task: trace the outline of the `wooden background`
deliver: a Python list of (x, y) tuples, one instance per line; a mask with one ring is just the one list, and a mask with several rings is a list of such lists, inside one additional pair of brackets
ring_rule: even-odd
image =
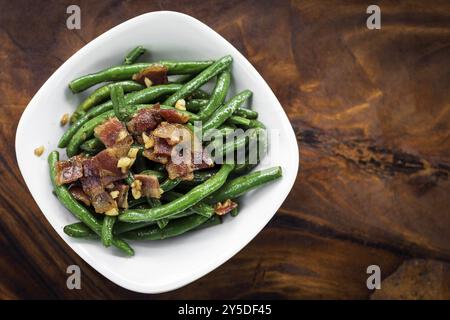
[[(371, 1), (63, 1), (0, 1), (0, 197), (0, 298), (265, 298), (450, 298), (450, 1), (377, 1), (382, 13), (382, 30), (366, 29), (366, 9)], [(244, 249), (224, 265), (194, 283), (176, 291), (152, 297), (130, 292), (111, 283), (78, 258), (51, 228), (29, 194), (16, 165), (14, 147), (15, 130), (22, 111), (41, 85), (64, 61), (92, 39), (116, 25), (139, 14), (156, 10), (174, 10), (184, 12), (200, 19), (225, 37), (245, 55), (269, 83), (287, 112), (298, 137), (301, 161), (299, 174), (294, 188), (282, 207), (266, 228)], [(374, 293), (366, 288), (366, 267), (372, 264), (380, 265), (383, 279), (382, 289)], [(67, 5), (79, 3), (82, 13), (82, 29), (77, 31), (69, 31), (65, 25)], [(82, 291), (66, 289), (66, 266), (77, 263), (82, 268)]]

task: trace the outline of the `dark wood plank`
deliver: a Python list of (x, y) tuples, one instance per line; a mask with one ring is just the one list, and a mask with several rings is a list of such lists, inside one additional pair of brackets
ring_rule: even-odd
[[(448, 176), (450, 172), (450, 111), (448, 67), (450, 58), (450, 4), (440, 0), (426, 6), (419, 1), (404, 3), (380, 2), (382, 13), (382, 30), (370, 31), (365, 26), (367, 4), (361, 1), (247, 1), (184, 2), (170, 1), (80, 1), (82, 12), (82, 30), (68, 31), (65, 26), (67, 2), (53, 1), (40, 2), (19, 0), (0, 3), (0, 93), (0, 163), (0, 174), (3, 182), (0, 186), (0, 298), (147, 298), (118, 287), (105, 279), (82, 261), (61, 241), (40, 212), (26, 189), (15, 162), (14, 145), (15, 129), (23, 109), (40, 86), (64, 61), (89, 41), (115, 25), (139, 14), (156, 10), (177, 10), (197, 17), (219, 32), (248, 57), (268, 82), (280, 100), (298, 134), (301, 161), (300, 172), (293, 190), (280, 211), (266, 228), (250, 245), (221, 267), (198, 281), (177, 291), (156, 296), (162, 298), (235, 298), (256, 297), (309, 298), (368, 298), (370, 293), (365, 286), (365, 268), (370, 264), (381, 264), (383, 277), (388, 277), (406, 257), (450, 261), (450, 205)], [(65, 288), (66, 267), (71, 264), (80, 264), (83, 274), (82, 291), (70, 291)], [(438, 286), (431, 286), (426, 297), (446, 297), (447, 291)], [(410, 265), (407, 272), (414, 278), (421, 266)], [(400, 294), (409, 288), (406, 282), (395, 290)]]

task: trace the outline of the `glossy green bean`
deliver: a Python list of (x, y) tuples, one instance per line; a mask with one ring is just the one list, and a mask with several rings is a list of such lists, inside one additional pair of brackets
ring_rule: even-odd
[(204, 199), (206, 203), (215, 203), (223, 201), (229, 199), (233, 199), (237, 198), (253, 189), (254, 189), (279, 178), (282, 176), (282, 171), (281, 167), (277, 166), (259, 171), (253, 172), (243, 176), (238, 177), (234, 179), (228, 181), (216, 192)]
[(112, 243), (113, 237), (113, 228), (116, 221), (116, 217), (112, 216), (105, 216), (103, 220), (102, 228), (101, 233), (101, 239), (102, 243), (105, 247), (109, 247)]
[(160, 183), (160, 188), (165, 192), (169, 191), (175, 188), (182, 180), (178, 178), (174, 179), (166, 179), (161, 185)]
[(258, 113), (255, 111), (250, 109), (239, 107), (233, 114), (233, 116), (238, 116), (243, 117), (249, 119), (257, 119), (258, 117)]
[(234, 115), (227, 120), (227, 122), (235, 124), (244, 128), (265, 128), (265, 125), (261, 122), (257, 120), (253, 119), (245, 118), (240, 116)]
[(234, 164), (224, 164), (218, 172), (211, 178), (200, 185), (197, 186), (181, 197), (175, 200), (155, 208), (147, 209), (130, 209), (126, 210), (119, 216), (119, 220), (127, 222), (137, 222), (154, 221), (165, 218), (183, 211), (191, 207), (220, 188), (225, 182), (229, 174), (234, 168)]
[(211, 97), (205, 107), (201, 109), (199, 115), (202, 120), (208, 119), (224, 101), (227, 95), (231, 80), (231, 74), (229, 70), (225, 70), (218, 75), (216, 83), (211, 95)]
[(130, 65), (136, 62), (140, 56), (144, 54), (146, 51), (146, 49), (142, 46), (138, 46), (134, 48), (129, 52), (128, 52), (124, 59), (123, 64), (124, 65)]
[(151, 226), (150, 227), (122, 234), (125, 239), (134, 240), (161, 240), (173, 237), (178, 236), (196, 228), (206, 222), (209, 218), (204, 216), (196, 215), (191, 215), (186, 217), (171, 221), (165, 228), (161, 229), (159, 227)]
[[(134, 105), (152, 102), (159, 97), (163, 95), (172, 93), (180, 89), (182, 85), (174, 84), (170, 84), (168, 85), (162, 85), (154, 86), (144, 89), (140, 91), (130, 93), (125, 95), (125, 101), (127, 105)], [(63, 148), (67, 146), (75, 133), (87, 122), (103, 113), (112, 109), (113, 105), (111, 101), (109, 101), (94, 107), (90, 110), (71, 125), (64, 134), (61, 138), (58, 144), (58, 147)]]
[(192, 180), (185, 180), (181, 181), (180, 186), (191, 187), (198, 185), (204, 182), (209, 179), (217, 173), (217, 170), (203, 170), (201, 171), (194, 171), (194, 176)]
[(63, 230), (64, 232), (65, 233), (71, 237), (75, 238), (90, 239), (97, 239), (100, 237), (99, 236), (82, 222), (79, 222), (68, 225), (66, 225)]
[(134, 81), (129, 80), (127, 81), (123, 81), (112, 83), (107, 84), (101, 87), (96, 90), (79, 105), (74, 112), (71, 117), (71, 123), (73, 123), (86, 113), (88, 110), (102, 102), (107, 101), (110, 97), (111, 88), (119, 86), (123, 88), (124, 92), (130, 92), (142, 90), (145, 86)]
[(97, 153), (105, 148), (105, 147), (102, 142), (98, 139), (94, 137), (94, 138), (88, 140), (84, 142), (80, 145), (80, 149), (89, 153), (93, 154)]
[(203, 132), (207, 134), (208, 130), (217, 128), (221, 125), (236, 111), (238, 107), (248, 99), (253, 93), (249, 90), (245, 90), (235, 96), (230, 100), (216, 110), (203, 124)]
[(219, 73), (226, 69), (231, 65), (232, 61), (232, 56), (225, 56), (217, 61), (213, 64), (204, 70), (194, 78), (190, 81), (184, 84), (182, 88), (170, 96), (164, 103), (166, 105), (173, 106), (179, 99), (183, 99), (187, 97), (192, 94), (195, 90), (199, 88), (208, 81)]
[(76, 93), (84, 90), (92, 86), (102, 82), (124, 80), (130, 79), (136, 73), (152, 65), (163, 65), (168, 68), (168, 74), (186, 74), (197, 73), (213, 65), (213, 61), (187, 61), (183, 62), (171, 61), (162, 61), (155, 63), (137, 63), (129, 65), (121, 65), (105, 69), (96, 73), (85, 75), (71, 81), (69, 87), (72, 92)]
[(124, 97), (124, 92), (122, 88), (120, 87), (115, 87), (111, 88), (111, 101), (112, 103), (115, 116), (121, 121), (127, 121), (130, 115), (126, 107), (126, 103)]
[[(211, 217), (214, 213), (215, 211), (213, 207), (201, 201), (191, 207), (190, 209), (196, 213), (203, 216), (207, 217)], [(163, 198), (168, 201), (174, 201), (179, 198), (183, 196), (183, 194), (177, 192), (171, 191), (163, 193)]]
[[(81, 221), (85, 224), (100, 237), (101, 233), (102, 225), (90, 211), (77, 201), (75, 200), (68, 190), (66, 186), (62, 185), (57, 185), (56, 180), (56, 164), (59, 159), (59, 153), (56, 151), (52, 151), (48, 157), (48, 161), (50, 169), (50, 177), (56, 194), (61, 203), (75, 216)], [(112, 238), (112, 244), (123, 252), (128, 255), (134, 255), (133, 249), (124, 241), (118, 238)]]

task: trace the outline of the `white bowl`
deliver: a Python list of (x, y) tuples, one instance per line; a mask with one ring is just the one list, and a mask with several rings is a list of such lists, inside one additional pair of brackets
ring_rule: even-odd
[[(298, 148), (294, 132), (284, 111), (268, 85), (243, 55), (221, 36), (201, 22), (187, 15), (175, 12), (162, 11), (144, 14), (118, 25), (89, 43), (70, 58), (49, 78), (29, 103), (20, 120), (16, 134), (16, 155), (20, 170), (31, 193), (39, 207), (55, 230), (78, 255), (104, 276), (124, 288), (143, 293), (161, 293), (181, 287), (203, 276), (228, 260), (252, 240), (270, 220), (286, 198), (294, 183), (298, 168)], [(106, 249), (97, 241), (78, 240), (69, 237), (63, 233), (63, 227), (76, 220), (53, 195), (46, 158), (49, 152), (57, 148), (57, 143), (65, 129), (58, 123), (63, 113), (71, 113), (87, 93), (75, 95), (68, 90), (67, 84), (75, 77), (121, 63), (124, 54), (138, 43), (148, 48), (153, 60), (166, 59), (193, 60), (215, 59), (231, 53), (233, 59), (233, 81), (230, 95), (238, 90), (249, 89), (253, 91), (252, 105), (268, 128), (277, 132), (279, 143), (270, 147), (266, 163), (261, 164), (258, 169), (279, 164), (283, 170), (283, 178), (244, 197), (239, 217), (234, 218), (228, 217), (223, 224), (163, 241), (132, 243), (136, 254), (130, 258), (124, 257), (114, 249)], [(46, 148), (43, 157), (35, 157), (32, 150), (42, 145)]]

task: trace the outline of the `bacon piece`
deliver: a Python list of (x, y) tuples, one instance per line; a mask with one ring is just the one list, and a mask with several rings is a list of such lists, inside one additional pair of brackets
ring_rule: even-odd
[(140, 174), (134, 176), (135, 180), (139, 180), (141, 182), (140, 189), (142, 196), (154, 198), (160, 198), (161, 196), (162, 190), (160, 189), (160, 185), (158, 180), (156, 176), (150, 175), (140, 175)]
[(238, 206), (236, 202), (231, 201), (231, 199), (227, 199), (224, 203), (219, 202), (214, 206), (215, 212), (218, 215), (224, 215), (229, 212), (231, 211)]
[(169, 179), (174, 179), (179, 178), (183, 180), (193, 180), (194, 176), (193, 174), (194, 168), (192, 164), (183, 162), (177, 164), (173, 162), (169, 162), (166, 166), (166, 169), (168, 173)]
[[(118, 214), (116, 201), (112, 198), (110, 194), (104, 190), (103, 191), (93, 196), (91, 201), (96, 213), (111, 213), (109, 212), (114, 211)], [(114, 214), (109, 214), (112, 215), (116, 215)]]
[(171, 156), (172, 150), (172, 146), (169, 145), (165, 139), (154, 137), (154, 145), (152, 149), (144, 150), (143, 155), (144, 156), (153, 161), (165, 164), (168, 162)]
[(180, 124), (175, 124), (166, 122), (162, 122), (153, 132), (153, 136), (160, 138), (165, 139), (169, 145), (174, 145), (180, 143), (181, 141), (185, 141), (189, 143), (187, 147), (191, 148), (192, 136), (192, 132), (184, 126)]
[(128, 196), (129, 186), (126, 184), (119, 182), (115, 182), (106, 187), (112, 197), (116, 200), (118, 207), (123, 208), (128, 208)]
[(168, 68), (162, 65), (157, 64), (153, 64), (148, 67), (143, 69), (137, 73), (132, 76), (132, 79), (135, 81), (146, 85), (145, 80), (145, 78), (149, 79), (153, 85), (156, 85), (168, 83), (168, 78), (167, 76)]
[(203, 148), (202, 152), (198, 152), (194, 151), (193, 154), (194, 162), (193, 160), (194, 170), (198, 170), (203, 169), (214, 167), (214, 162), (210, 154)]
[(150, 133), (151, 130), (155, 129), (162, 120), (162, 119), (159, 113), (159, 104), (155, 104), (152, 108), (147, 108), (139, 110), (132, 118), (127, 124), (128, 130), (133, 134), (139, 137), (144, 133)]
[(127, 176), (127, 172), (122, 173), (121, 169), (117, 167), (118, 159), (116, 154), (115, 149), (109, 148), (104, 150), (103, 150), (96, 155), (93, 159), (93, 166), (97, 169), (98, 175), (101, 179), (102, 185), (106, 186), (108, 184), (115, 181), (123, 179)]
[(108, 148), (110, 147), (125, 146), (131, 146), (133, 140), (131, 136), (128, 132), (125, 127), (117, 118), (114, 117), (107, 120), (102, 124), (98, 126), (94, 129), (95, 136)]
[(184, 124), (188, 122), (190, 118), (189, 116), (178, 111), (174, 109), (160, 109), (159, 113), (163, 119), (164, 118), (167, 122), (173, 123)]
[(69, 187), (69, 191), (73, 197), (77, 200), (81, 202), (87, 206), (90, 206), (91, 204), (90, 200), (88, 196), (83, 190), (81, 186), (77, 185), (72, 185)]
[(60, 185), (75, 182), (83, 176), (83, 162), (84, 156), (75, 156), (66, 161), (58, 161), (56, 164), (56, 181), (58, 185)]

